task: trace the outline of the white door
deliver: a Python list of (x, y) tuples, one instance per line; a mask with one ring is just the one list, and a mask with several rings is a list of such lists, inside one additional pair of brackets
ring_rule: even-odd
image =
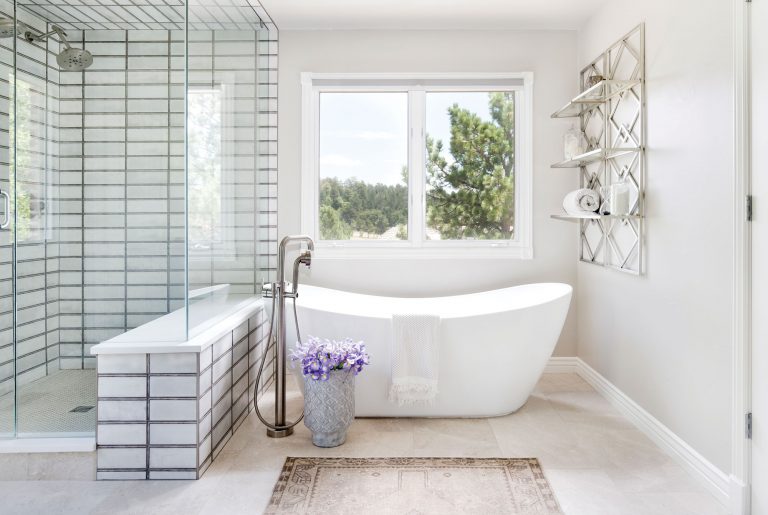
[(768, 0), (754, 0), (751, 4), (752, 90), (752, 188), (754, 212), (752, 226), (752, 265), (753, 269), (752, 286), (752, 375), (753, 379), (752, 392), (753, 429), (752, 454), (752, 515), (768, 515), (768, 29)]

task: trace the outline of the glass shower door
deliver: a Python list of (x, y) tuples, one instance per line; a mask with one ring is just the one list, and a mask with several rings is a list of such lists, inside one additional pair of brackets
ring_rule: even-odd
[[(62, 46), (54, 37), (31, 40), (18, 36), (15, 40), (14, 88), (11, 95), (13, 112), (10, 134), (12, 144), (14, 190), (15, 286), (15, 323), (16, 437), (91, 436), (95, 428), (95, 371), (91, 368), (84, 344), (81, 313), (71, 311), (81, 305), (81, 295), (62, 310), (60, 281), (62, 274), (69, 274), (68, 281), (83, 284), (81, 264), (88, 254), (76, 252), (87, 242), (81, 235), (79, 216), (84, 215), (81, 204), (83, 181), (77, 182), (77, 175), (62, 175), (59, 168), (60, 131), (68, 130), (60, 122), (60, 86), (63, 73), (55, 60)], [(51, 25), (19, 9), (17, 18), (24, 30), (37, 34), (49, 32)], [(74, 231), (62, 226), (60, 214), (71, 212), (74, 207), (76, 219), (67, 218), (69, 225), (76, 224)], [(71, 327), (73, 318), (79, 331), (60, 330), (62, 317)], [(72, 289), (67, 289), (63, 299), (72, 300)], [(60, 257), (62, 247), (69, 250), (64, 261)]]
[[(60, 50), (60, 42), (46, 38), (24, 38), (22, 33), (44, 34), (50, 31), (48, 22), (15, 7), (10, 1), (0, 0), (0, 437), (91, 436), (95, 427), (95, 373), (87, 369), (82, 344), (66, 347), (64, 352), (74, 354), (63, 363), (60, 333), (60, 246), (76, 249), (81, 245), (80, 232), (60, 227), (59, 214), (76, 208), (82, 184), (67, 179), (64, 192), (60, 192), (59, 161), (59, 72), (55, 58)], [(71, 274), (79, 274), (79, 261), (73, 259), (67, 262)], [(72, 276), (70, 280), (81, 282), (80, 278)]]

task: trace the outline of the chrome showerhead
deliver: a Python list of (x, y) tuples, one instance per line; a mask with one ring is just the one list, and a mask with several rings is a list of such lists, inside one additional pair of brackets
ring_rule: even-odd
[(56, 60), (61, 69), (67, 71), (81, 71), (89, 67), (93, 62), (93, 56), (89, 51), (82, 49), (72, 47), (68, 41), (66, 33), (62, 28), (56, 25), (51, 25), (51, 31), (43, 34), (35, 34), (30, 30), (24, 31), (24, 38), (28, 41), (32, 42), (34, 41), (43, 42), (55, 34), (58, 36), (59, 40), (66, 48), (58, 54)]
[(66, 33), (58, 26), (52, 24), (52, 29), (59, 37), (60, 41), (64, 44), (66, 48), (58, 54), (56, 60), (61, 69), (67, 71), (81, 71), (89, 67), (93, 62), (93, 58), (91, 53), (84, 49), (75, 48), (70, 45), (67, 39)]
[(56, 60), (60, 68), (65, 71), (82, 71), (89, 67), (93, 62), (93, 56), (89, 51), (69, 46), (57, 55)]

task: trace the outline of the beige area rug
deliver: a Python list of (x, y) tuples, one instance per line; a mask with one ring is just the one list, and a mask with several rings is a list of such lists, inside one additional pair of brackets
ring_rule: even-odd
[(394, 515), (469, 514), (562, 514), (550, 486), (536, 458), (330, 458), (290, 457), (286, 460), (265, 514), (390, 514)]

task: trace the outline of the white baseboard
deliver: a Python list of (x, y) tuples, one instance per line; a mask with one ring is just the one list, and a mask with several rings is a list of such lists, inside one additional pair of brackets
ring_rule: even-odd
[(741, 479), (731, 474), (730, 479), (730, 513), (734, 515), (747, 515), (751, 512), (750, 495), (750, 491), (749, 486), (744, 483)]
[[(740, 494), (736, 492), (738, 485), (734, 485), (731, 478), (704, 457), (590, 366), (579, 357), (552, 357), (545, 369), (545, 373), (576, 373), (609, 401), (624, 416), (655, 443), (669, 454), (701, 483), (725, 506), (733, 507), (743, 505), (744, 493), (742, 488)], [(739, 494), (741, 500), (736, 500), (731, 497)]]
[(551, 357), (545, 368), (544, 373), (578, 373), (577, 369), (580, 358), (574, 357)]

